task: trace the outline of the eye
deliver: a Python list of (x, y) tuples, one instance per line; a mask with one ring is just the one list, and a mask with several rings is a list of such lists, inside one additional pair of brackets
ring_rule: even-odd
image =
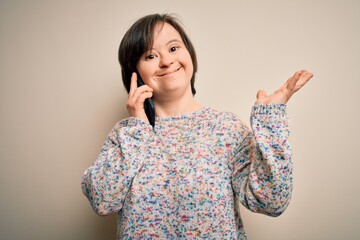
[(148, 60), (154, 59), (156, 56), (155, 54), (149, 54), (145, 56), (145, 59)]
[(170, 48), (170, 52), (172, 52), (176, 51), (179, 47), (178, 46), (174, 46)]

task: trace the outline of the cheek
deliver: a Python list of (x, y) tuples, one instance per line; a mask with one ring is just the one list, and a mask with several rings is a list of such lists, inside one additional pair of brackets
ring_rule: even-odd
[(189, 67), (190, 65), (193, 66), (193, 64), (191, 56), (189, 51), (187, 49), (185, 54), (184, 52), (184, 60), (188, 63)]
[(188, 68), (187, 75), (189, 75), (190, 79), (192, 76), (194, 71), (194, 67), (190, 54), (188, 57), (187, 64), (188, 62), (187, 70)]
[(153, 69), (154, 69), (151, 63), (149, 62), (141, 62), (137, 65), (137, 69), (139, 73), (143, 79), (146, 84), (152, 76), (154, 72)]

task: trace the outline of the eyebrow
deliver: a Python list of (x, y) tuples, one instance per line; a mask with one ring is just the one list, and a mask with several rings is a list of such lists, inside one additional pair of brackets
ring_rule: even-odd
[(166, 45), (166, 46), (171, 44), (172, 43), (184, 43), (180, 40), (176, 39), (171, 39), (173, 40), (168, 41)]

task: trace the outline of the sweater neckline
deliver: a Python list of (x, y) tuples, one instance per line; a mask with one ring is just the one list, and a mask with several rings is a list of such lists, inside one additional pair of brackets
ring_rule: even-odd
[(205, 106), (201, 108), (200, 109), (193, 112), (182, 114), (171, 116), (160, 117), (156, 117), (156, 121), (164, 122), (173, 121), (178, 121), (186, 119), (195, 118), (206, 112), (211, 108)]

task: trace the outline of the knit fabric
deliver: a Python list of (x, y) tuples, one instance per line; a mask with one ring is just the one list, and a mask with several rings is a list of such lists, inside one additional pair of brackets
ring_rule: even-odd
[(285, 210), (290, 200), (292, 187), (292, 170), (291, 151), (287, 141), (289, 134), (289, 126), (286, 114), (286, 106), (282, 104), (254, 105), (251, 114), (252, 131), (232, 113), (220, 112), (207, 107), (193, 113), (167, 117), (157, 117), (154, 130), (148, 123), (136, 118), (127, 118), (117, 123), (108, 136), (97, 160), (85, 171), (82, 181), (82, 189), (96, 212), (101, 215), (118, 213), (118, 222), (117, 239), (246, 239), (239, 209), (240, 204), (254, 212), (277, 216)]

